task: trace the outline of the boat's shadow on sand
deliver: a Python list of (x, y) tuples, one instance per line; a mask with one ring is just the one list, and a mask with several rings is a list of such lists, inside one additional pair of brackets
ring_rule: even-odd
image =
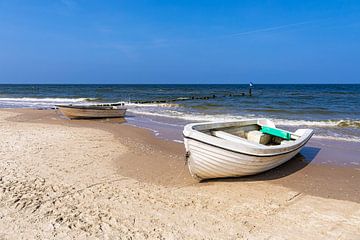
[(293, 158), (285, 163), (273, 169), (269, 170), (265, 172), (250, 176), (245, 177), (223, 178), (205, 180), (201, 182), (230, 182), (253, 181), (261, 181), (279, 179), (290, 175), (304, 168), (314, 160), (316, 156), (320, 151), (320, 148), (310, 147), (304, 147), (299, 154), (298, 154)]

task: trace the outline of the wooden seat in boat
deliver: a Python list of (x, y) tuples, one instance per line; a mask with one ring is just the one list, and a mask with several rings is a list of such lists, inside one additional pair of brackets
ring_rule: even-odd
[(238, 143), (242, 144), (246, 144), (256, 146), (260, 145), (259, 144), (247, 141), (246, 139), (228, 133), (223, 131), (211, 131), (211, 133), (212, 135), (222, 139)]

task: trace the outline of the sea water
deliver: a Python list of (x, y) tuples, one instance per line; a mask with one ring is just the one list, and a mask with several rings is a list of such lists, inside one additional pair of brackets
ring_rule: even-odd
[[(360, 142), (360, 84), (304, 85), (277, 85), (273, 84), (263, 85), (253, 85), (252, 96), (248, 95), (249, 86), (244, 84), (230, 85), (143, 85), (23, 85), (2, 84), (0, 88), (0, 108), (52, 108), (56, 104), (67, 103), (74, 103), (81, 104), (122, 101), (129, 102), (127, 120), (131, 124), (148, 128), (154, 131), (156, 135), (165, 135), (176, 140), (181, 141), (181, 130), (186, 123), (202, 121), (214, 121), (233, 120), (259, 117), (272, 119), (276, 125), (289, 130), (297, 128), (311, 128), (315, 130), (315, 138), (321, 138)], [(174, 100), (166, 103), (148, 103), (144, 104), (132, 103), (138, 101), (155, 101), (157, 100)], [(199, 97), (214, 96), (216, 98), (204, 99), (195, 99)]]

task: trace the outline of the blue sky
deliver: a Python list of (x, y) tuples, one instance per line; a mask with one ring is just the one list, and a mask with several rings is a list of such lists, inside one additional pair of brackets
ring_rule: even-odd
[(11, 0), (0, 0), (0, 83), (246, 83), (250, 81), (257, 83), (360, 83), (360, 0), (322, 1), (293, 0), (283, 1), (239, 1), (202, 0), (192, 1), (149, 1), (53, 0), (49, 1)]

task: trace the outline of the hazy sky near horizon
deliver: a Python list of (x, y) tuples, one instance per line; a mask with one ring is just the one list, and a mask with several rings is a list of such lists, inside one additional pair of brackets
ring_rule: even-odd
[(312, 0), (264, 1), (246, 0), (239, 1), (203, 0), (191, 0), (176, 1), (166, 0), (109, 1), (91, 0), (0, 0), (0, 83), (246, 83), (250, 81), (257, 83), (360, 83), (360, 1), (356, 0)]

